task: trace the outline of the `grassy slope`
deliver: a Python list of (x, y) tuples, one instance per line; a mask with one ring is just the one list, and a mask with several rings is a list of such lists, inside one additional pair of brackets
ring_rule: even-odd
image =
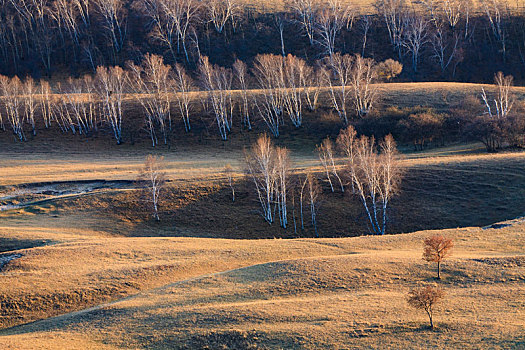
[[(282, 11), (285, 5), (286, 1), (280, 0), (239, 0), (243, 5), (252, 7), (257, 9), (266, 10), (274, 10), (276, 9)], [(360, 8), (365, 11), (374, 11), (373, 6), (374, 0), (345, 0), (349, 3)], [(523, 0), (508, 0), (508, 2), (513, 9), (515, 6), (522, 7), (523, 5)], [(412, 3), (416, 4), (420, 4), (421, 2), (417, 0), (413, 0)], [(481, 1), (479, 0), (474, 0), (474, 2), (477, 6)]]
[[(164, 227), (122, 220), (123, 215), (102, 196), (92, 200), (64, 200), (1, 215), (0, 244), (10, 249), (20, 248), (23, 258), (10, 262), (0, 274), (0, 328), (100, 304), (152, 288), (161, 287), (123, 302), (84, 313), (25, 326), (0, 333), (0, 344), (15, 348), (65, 348), (209, 346), (213, 348), (224, 342), (234, 349), (255, 345), (273, 347), (330, 347), (377, 346), (410, 347), (409, 339), (438, 348), (458, 348), (480, 343), (489, 347), (518, 347), (523, 338), (523, 260), (524, 224), (501, 230), (462, 229), (445, 231), (456, 238), (457, 248), (447, 268), (445, 284), (451, 302), (439, 311), (440, 332), (434, 333), (424, 330), (425, 315), (408, 309), (404, 300), (408, 288), (420, 282), (432, 282), (432, 270), (421, 261), (421, 240), (429, 231), (400, 236), (313, 240), (309, 239), (249, 241), (185, 238), (124, 238), (128, 235), (172, 235), (183, 219), (189, 234), (209, 236), (224, 229), (244, 235), (275, 230), (256, 218), (254, 202), (241, 198), (235, 212), (226, 200), (228, 192), (215, 183), (194, 199), (192, 191), (182, 194), (187, 200)], [(412, 168), (399, 220), (426, 226), (430, 223), (451, 227), (470, 225), (464, 222), (492, 222), (523, 214), (524, 153), (481, 155), (469, 147), (451, 147), (409, 155), (406, 164)], [(41, 142), (14, 143), (2, 132), (1, 186), (44, 181), (95, 179), (133, 179), (144, 156), (152, 148), (127, 145), (116, 147), (108, 137), (81, 142), (75, 137), (58, 135)], [(155, 149), (166, 156), (171, 179), (199, 184), (210, 179), (220, 180), (219, 171), (227, 161), (238, 165), (242, 147), (251, 143), (256, 135), (236, 135), (226, 144), (212, 138), (202, 143), (177, 144), (173, 150)], [(401, 85), (389, 90), (384, 100), (408, 105), (431, 104), (443, 107), (460, 100), (462, 95), (478, 91), (479, 86), (434, 83)], [(285, 135), (279, 142), (293, 147), (296, 166), (302, 168), (318, 164), (312, 151), (320, 136), (313, 133)], [(342, 225), (346, 233), (354, 229), (339, 217), (347, 202), (341, 198), (339, 204), (324, 202), (324, 231), (331, 230), (334, 221)], [(239, 210), (254, 219), (239, 228), (234, 221), (220, 227), (221, 218), (239, 219)], [(210, 276), (205, 275), (239, 268), (243, 269)], [(208, 206), (219, 201), (225, 205), (214, 207)]]
[[(163, 286), (124, 300), (77, 314), (46, 320), (0, 332), (0, 342), (14, 348), (70, 348), (103, 347), (150, 348), (219, 346), (225, 344), (232, 348), (263, 347), (273, 348), (366, 347), (420, 348), (422, 343), (431, 348), (518, 348), (525, 340), (523, 309), (525, 297), (524, 223), (515, 222), (513, 226), (498, 230), (471, 228), (443, 231), (456, 241), (453, 257), (445, 264), (443, 281), (438, 283), (447, 291), (446, 301), (437, 311), (438, 330), (434, 332), (425, 329), (425, 314), (407, 308), (405, 296), (409, 288), (422, 283), (434, 283), (434, 268), (421, 261), (421, 242), (431, 231), (395, 236), (316, 240), (312, 239), (252, 241), (210, 240), (188, 238), (168, 239), (77, 238), (66, 235), (57, 236), (58, 245), (24, 250), (24, 257), (11, 263), (3, 275), (2, 294), (14, 302), (23, 298), (30, 283), (33, 291), (51, 295), (84, 292), (112, 286), (122, 289), (123, 295), (130, 289)], [(39, 313), (20, 310), (21, 322), (82, 306), (66, 305), (67, 299), (58, 299), (65, 308)], [(21, 235), (25, 238), (37, 238), (46, 233), (35, 232)]]

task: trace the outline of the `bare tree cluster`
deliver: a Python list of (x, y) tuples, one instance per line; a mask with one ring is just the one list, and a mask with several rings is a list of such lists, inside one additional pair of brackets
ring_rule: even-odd
[(254, 183), (262, 215), (267, 222), (271, 224), (276, 220), (275, 213), (277, 211), (280, 224), (285, 229), (288, 223), (288, 212), (287, 208), (288, 200), (288, 189), (290, 169), (290, 160), (289, 151), (285, 148), (275, 147), (268, 136), (264, 135), (258, 138), (257, 141), (245, 155), (246, 172), (250, 179)]
[(319, 237), (317, 222), (317, 217), (319, 209), (320, 196), (322, 192), (318, 180), (314, 174), (308, 173), (304, 176), (299, 175), (293, 176), (291, 169), (290, 151), (285, 148), (274, 146), (270, 138), (266, 135), (261, 135), (245, 154), (246, 173), (248, 178), (254, 185), (263, 218), (270, 224), (274, 223), (278, 218), (281, 227), (285, 229), (289, 226), (289, 209), (291, 204), (291, 209), (295, 233), (297, 234), (296, 204), (299, 200), (300, 229), (305, 231), (305, 213), (309, 210), (312, 225), (315, 235)]
[(199, 66), (199, 74), (202, 87), (207, 91), (207, 97), (216, 121), (220, 135), (223, 140), (227, 140), (229, 131), (231, 131), (233, 122), (234, 104), (232, 96), (232, 90), (233, 74), (231, 69), (211, 64), (207, 56), (202, 56)]
[(338, 138), (339, 147), (345, 156), (347, 172), (355, 193), (359, 198), (365, 210), (370, 232), (381, 235), (386, 233), (388, 218), (388, 210), (391, 201), (398, 191), (402, 175), (401, 167), (399, 163), (399, 157), (393, 137), (389, 135), (379, 143), (379, 148), (374, 138), (365, 136), (356, 139), (356, 131), (351, 126), (341, 132)]
[[(366, 116), (372, 109), (377, 97), (377, 90), (373, 84), (378, 78), (379, 68), (375, 61), (368, 58), (364, 58), (359, 55), (353, 56), (336, 53), (330, 58), (325, 59), (323, 71), (324, 75), (324, 82), (329, 88), (330, 97), (332, 105), (345, 125), (349, 123), (350, 117), (348, 109), (350, 103), (352, 103), (354, 112), (356, 116), (361, 117)], [(401, 70), (396, 67), (388, 72), (391, 78)]]

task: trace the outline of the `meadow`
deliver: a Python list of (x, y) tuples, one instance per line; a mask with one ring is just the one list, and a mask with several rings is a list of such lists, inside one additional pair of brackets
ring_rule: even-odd
[[(516, 148), (488, 154), (481, 143), (452, 142), (415, 152), (410, 145), (400, 144), (405, 172), (399, 195), (393, 200), (389, 236), (369, 236), (360, 202), (349, 193), (331, 193), (325, 180), (319, 214), (319, 239), (308, 224), (304, 230), (269, 225), (261, 218), (251, 183), (244, 176), (243, 153), (265, 129), (258, 125), (254, 131), (235, 130), (228, 141), (221, 141), (215, 132), (206, 132), (205, 122), (189, 134), (175, 134), (171, 147), (161, 145), (153, 149), (144, 135), (119, 146), (103, 131), (93, 137), (63, 134), (56, 130), (43, 130), (26, 142), (14, 142), (10, 133), (0, 133), (0, 340), (2, 347), (17, 349), (182, 348), (215, 349), (422, 348), (521, 348), (525, 342), (525, 245), (523, 211), (525, 204), (525, 154)], [(445, 111), (481, 89), (481, 85), (445, 83), (381, 84), (380, 110), (395, 105), (400, 108), (422, 105)], [(286, 129), (275, 143), (291, 148), (292, 171), (299, 175), (313, 170), (323, 181), (323, 172), (314, 148), (327, 134), (335, 137), (341, 121), (322, 112), (307, 114), (303, 129)], [(160, 223), (154, 220), (136, 180), (145, 157), (151, 153), (163, 156), (168, 180), (164, 199), (160, 206)], [(408, 307), (406, 299), (409, 289), (426, 284), (441, 286), (447, 295), (435, 311), (436, 330), (429, 330), (425, 313)], [(422, 260), (423, 240), (436, 232), (454, 239), (453, 255), (444, 262), (442, 281), (435, 280), (435, 266)], [(234, 203), (222, 168), (232, 164), (237, 198)], [(130, 124), (141, 113), (130, 107)], [(518, 100), (523, 99), (524, 88), (513, 88)], [(338, 157), (337, 166), (342, 170), (344, 161)]]

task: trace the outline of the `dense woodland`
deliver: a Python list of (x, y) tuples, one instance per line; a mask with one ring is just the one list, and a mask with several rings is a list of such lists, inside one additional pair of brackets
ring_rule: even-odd
[[(2, 4), (0, 27), (0, 70), (6, 74), (0, 76), (0, 129), (11, 131), (17, 140), (25, 141), (43, 129), (57, 128), (63, 132), (89, 137), (103, 130), (112, 135), (118, 144), (138, 138), (149, 138), (153, 147), (159, 144), (171, 145), (173, 133), (192, 133), (194, 117), (198, 117), (205, 130), (216, 129), (221, 140), (228, 140), (234, 128), (263, 130), (278, 138), (284, 127), (302, 128), (306, 114), (335, 114), (340, 121), (339, 128), (352, 124), (359, 133), (380, 138), (390, 134), (420, 150), (430, 143), (443, 144), (448, 141), (474, 140), (483, 142), (490, 152), (505, 147), (522, 147), (525, 142), (525, 124), (522, 105), (516, 100), (511, 88), (525, 66), (525, 31), (519, 9), (499, 0), (485, 0), (475, 4), (461, 0), (408, 2), (404, 0), (379, 0), (374, 3), (374, 13), (366, 12), (344, 0), (288, 0), (286, 13), (257, 11), (234, 0), (140, 0), (129, 2), (118, 0), (1, 0)], [(427, 106), (401, 110), (393, 108), (377, 112), (376, 106), (379, 99), (376, 83), (413, 80), (448, 80), (494, 82), (493, 91), (473, 91), (471, 96), (443, 114)]]
[(237, 58), (250, 64), (259, 53), (290, 54), (306, 59), (311, 65), (316, 60), (334, 52), (357, 54), (380, 61), (390, 58), (400, 61), (408, 67), (400, 79), (425, 81), (446, 80), (477, 82), (491, 82), (494, 73), (500, 71), (513, 75), (518, 82), (522, 82), (525, 65), (525, 11), (514, 3), (501, 0), (482, 0), (474, 3), (469, 0), (422, 1), (398, 0), (377, 0), (371, 9), (363, 9), (346, 0), (285, 0), (287, 12), (263, 11), (232, 0), (0, 0), (0, 74), (24, 76), (30, 75), (35, 78), (94, 73), (97, 66), (121, 65), (130, 60), (139, 63), (146, 52), (162, 55), (168, 64), (181, 63), (194, 70), (201, 56), (208, 56), (213, 63), (229, 67)]

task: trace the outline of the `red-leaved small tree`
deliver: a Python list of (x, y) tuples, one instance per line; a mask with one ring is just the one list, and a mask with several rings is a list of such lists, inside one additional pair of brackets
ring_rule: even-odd
[(429, 318), (430, 324), (430, 328), (433, 329), (434, 328), (433, 317), (434, 306), (440, 301), (442, 300), (445, 294), (443, 290), (438, 287), (427, 286), (425, 287), (418, 288), (410, 290), (407, 301), (409, 305), (417, 309), (424, 310), (427, 314)]
[(429, 237), (424, 240), (424, 248), (423, 259), (429, 262), (433, 262), (437, 263), (437, 279), (440, 279), (440, 269), (442, 261), (451, 254), (451, 250), (453, 246), (453, 240), (440, 235), (434, 235)]

